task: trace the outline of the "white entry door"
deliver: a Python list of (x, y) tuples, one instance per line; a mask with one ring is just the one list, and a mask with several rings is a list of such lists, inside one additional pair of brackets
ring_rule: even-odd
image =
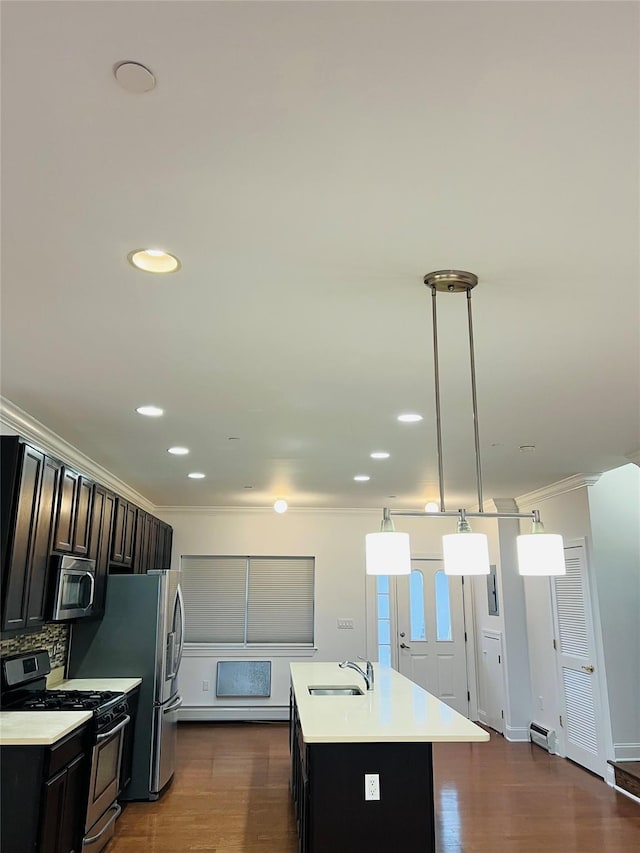
[(595, 666), (595, 644), (585, 548), (584, 544), (565, 547), (566, 575), (553, 578), (552, 595), (556, 636), (557, 663), (560, 694), (564, 706), (561, 724), (564, 735), (566, 757), (599, 775), (604, 777), (605, 767), (601, 720), (599, 683)]
[(466, 660), (463, 594), (461, 578), (445, 575), (441, 560), (416, 559), (412, 561), (411, 576), (397, 576), (397, 622), (398, 669), (403, 674), (463, 715), (468, 716), (469, 704)]

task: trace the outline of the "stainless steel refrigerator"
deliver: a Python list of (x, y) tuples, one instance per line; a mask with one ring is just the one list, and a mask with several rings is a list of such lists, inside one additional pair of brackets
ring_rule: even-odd
[(110, 677), (141, 677), (142, 681), (135, 723), (131, 780), (118, 799), (125, 800), (156, 800), (174, 776), (177, 733), (177, 711), (182, 703), (178, 687), (178, 676), (184, 641), (184, 606), (180, 584), (181, 572), (169, 570), (157, 570), (141, 575), (112, 575), (108, 576), (105, 612), (101, 622), (82, 621), (73, 625), (70, 645), (69, 678)]

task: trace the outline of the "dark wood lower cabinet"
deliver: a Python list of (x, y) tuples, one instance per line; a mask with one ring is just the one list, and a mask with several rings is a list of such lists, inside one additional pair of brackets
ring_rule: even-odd
[(90, 754), (86, 730), (83, 726), (50, 747), (24, 746), (9, 746), (0, 748), (0, 760), (2, 764), (2, 785), (0, 789), (0, 829), (3, 853), (80, 853), (87, 805), (88, 778)]
[[(305, 743), (294, 702), (292, 702), (290, 743), (291, 747), (291, 788), (295, 806), (301, 853), (325, 853), (329, 851), (366, 851), (370, 853), (386, 853), (397, 849), (400, 841), (402, 849), (433, 853), (435, 849), (432, 744), (427, 742), (327, 743)], [(379, 774), (380, 800), (365, 800), (365, 774)]]

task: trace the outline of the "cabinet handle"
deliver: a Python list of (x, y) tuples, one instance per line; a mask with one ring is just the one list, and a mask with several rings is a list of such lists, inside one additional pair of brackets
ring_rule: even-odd
[(588, 673), (593, 673), (595, 669), (593, 665), (587, 665), (585, 666), (581, 666), (582, 670)]

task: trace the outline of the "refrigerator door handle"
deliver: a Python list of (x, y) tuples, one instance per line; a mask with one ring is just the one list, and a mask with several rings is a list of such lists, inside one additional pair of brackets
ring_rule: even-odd
[(184, 649), (185, 617), (185, 611), (184, 602), (180, 585), (177, 586), (177, 599), (180, 609), (180, 632), (177, 663), (175, 667), (176, 673), (178, 672), (181, 664)]
[(167, 668), (166, 679), (167, 681), (172, 680), (176, 677), (177, 673), (175, 645), (175, 632), (171, 631), (167, 636), (167, 641), (166, 662)]
[(179, 696), (172, 704), (166, 707), (163, 707), (163, 713), (168, 713), (176, 710), (182, 706), (183, 702), (183, 697)]

